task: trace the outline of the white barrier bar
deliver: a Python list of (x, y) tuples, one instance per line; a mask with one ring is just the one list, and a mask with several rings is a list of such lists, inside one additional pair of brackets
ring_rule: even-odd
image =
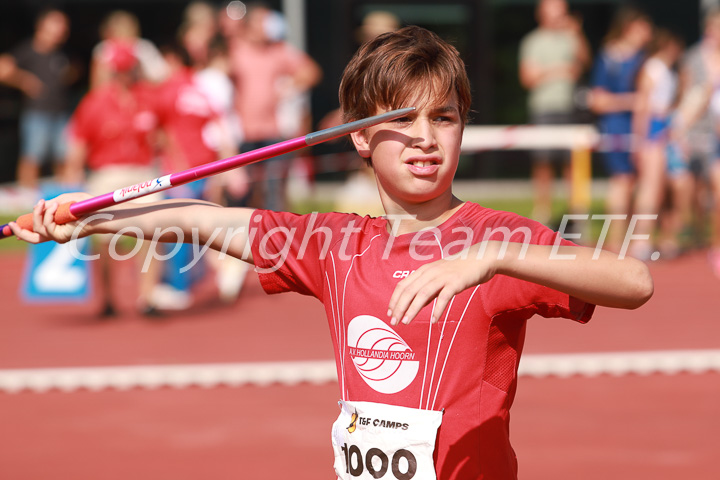
[(463, 152), (473, 152), (485, 150), (509, 150), (560, 149), (574, 150), (579, 149), (591, 149), (598, 145), (600, 137), (596, 128), (591, 125), (528, 125), (506, 126), (466, 126), (463, 136), (462, 147)]
[(567, 150), (571, 152), (571, 178), (569, 208), (572, 213), (586, 213), (590, 210), (591, 202), (591, 187), (592, 177), (591, 150), (599, 146), (600, 136), (597, 130), (592, 125), (519, 125), (515, 126), (469, 126), (464, 130), (462, 145), (462, 152), (469, 153), (487, 150), (527, 150), (550, 149)]

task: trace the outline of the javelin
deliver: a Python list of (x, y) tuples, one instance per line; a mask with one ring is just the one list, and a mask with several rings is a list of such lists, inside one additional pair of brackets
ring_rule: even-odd
[[(54, 215), (54, 222), (59, 225), (68, 223), (90, 213), (140, 197), (148, 195), (243, 166), (318, 144), (400, 117), (414, 110), (414, 106), (396, 110), (319, 131), (264, 147), (231, 157), (202, 165), (119, 189), (99, 196), (76, 202), (68, 202), (60, 205)], [(33, 230), (32, 212), (18, 217), (16, 222), (22, 229)], [(0, 239), (12, 236), (9, 224), (0, 226)]]

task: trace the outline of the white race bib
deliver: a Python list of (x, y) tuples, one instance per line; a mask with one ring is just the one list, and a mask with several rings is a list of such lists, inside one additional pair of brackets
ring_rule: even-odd
[(442, 412), (367, 402), (353, 402), (340, 400), (339, 404), (341, 408), (340, 415), (333, 425), (332, 439), (335, 458), (334, 467), (337, 477), (342, 480), (367, 479), (406, 480), (436, 480), (433, 456), (437, 431), (442, 421)]

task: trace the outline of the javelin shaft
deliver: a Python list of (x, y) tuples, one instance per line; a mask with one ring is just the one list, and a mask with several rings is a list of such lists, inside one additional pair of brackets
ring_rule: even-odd
[[(415, 109), (411, 107), (391, 111), (378, 115), (312, 133), (307, 135), (284, 141), (235, 156), (209, 163), (126, 187), (98, 196), (70, 204), (68, 210), (70, 215), (66, 215), (67, 220), (56, 218), (56, 223), (66, 223), (95, 211), (158, 192), (240, 167), (321, 143), (403, 116)], [(18, 218), (18, 224), (27, 229), (32, 229), (31, 213)], [(0, 239), (13, 235), (7, 224), (0, 226)]]
[(137, 198), (159, 192), (236, 168), (297, 150), (308, 146), (304, 137), (292, 139), (221, 160), (164, 176), (119, 189), (108, 193), (75, 203), (70, 206), (70, 213), (78, 217)]

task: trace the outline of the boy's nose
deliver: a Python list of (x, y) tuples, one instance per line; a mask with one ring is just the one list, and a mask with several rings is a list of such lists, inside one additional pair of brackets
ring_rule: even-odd
[(434, 132), (434, 130), (430, 121), (426, 119), (418, 119), (414, 124), (414, 128), (412, 132), (413, 142), (413, 146), (425, 150), (435, 146), (437, 144)]

